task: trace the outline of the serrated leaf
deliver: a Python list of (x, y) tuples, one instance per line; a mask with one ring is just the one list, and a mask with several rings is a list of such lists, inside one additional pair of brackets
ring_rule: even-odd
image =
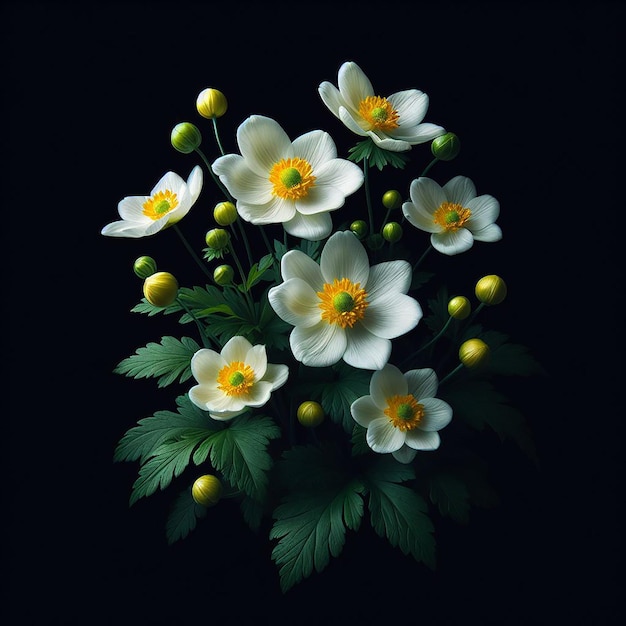
[(227, 427), (205, 439), (198, 447), (193, 456), (194, 464), (199, 465), (209, 458), (213, 467), (222, 472), (229, 483), (242, 491), (251, 498), (262, 501), (266, 494), (268, 483), (268, 472), (272, 465), (272, 459), (267, 449), (270, 440), (280, 437), (281, 431), (271, 418), (264, 416), (252, 416), (244, 414), (227, 423)]
[(178, 406), (177, 412), (164, 410), (156, 412), (153, 416), (139, 420), (136, 426), (129, 429), (118, 442), (114, 454), (114, 462), (131, 461), (140, 460), (141, 464), (151, 456), (162, 443), (169, 439), (173, 440), (184, 437), (188, 433), (201, 430), (218, 431), (224, 428), (224, 424), (211, 419), (208, 414), (194, 405), (186, 394), (175, 399)]
[(545, 375), (545, 370), (531, 354), (529, 348), (523, 345), (509, 342), (509, 338), (506, 334), (496, 331), (491, 330), (483, 332), (479, 336), (490, 346), (490, 357), (486, 367), (486, 371), (499, 375), (510, 376), (522, 376)]
[(263, 278), (264, 274), (271, 268), (274, 262), (274, 256), (271, 254), (267, 254), (257, 263), (253, 264), (250, 269), (246, 280), (244, 290), (248, 291)]
[(450, 517), (459, 523), (467, 523), (469, 519), (470, 499), (470, 494), (466, 484), (462, 479), (450, 472), (437, 472), (430, 477), (429, 486), (429, 496), (431, 500), (439, 509), (442, 515)]
[(206, 516), (207, 508), (199, 505), (195, 502), (191, 494), (191, 487), (178, 494), (169, 512), (166, 524), (166, 535), (168, 544), (171, 545), (177, 541), (185, 538), (197, 525), (197, 520)]
[(240, 504), (240, 509), (242, 513), (244, 520), (252, 530), (258, 530), (261, 524), (264, 512), (264, 505), (257, 500), (246, 496), (245, 495)]
[(348, 160), (358, 163), (367, 159), (369, 164), (376, 167), (381, 171), (387, 164), (399, 169), (403, 169), (409, 160), (409, 156), (404, 152), (394, 152), (385, 150), (377, 146), (372, 140), (368, 138), (356, 144), (349, 152)]
[(121, 361), (114, 369), (114, 373), (125, 375), (136, 379), (153, 377), (158, 379), (158, 387), (162, 388), (175, 382), (183, 383), (191, 377), (190, 359), (200, 347), (193, 339), (186, 337), (179, 339), (163, 336), (160, 343), (152, 342), (136, 350), (135, 354)]

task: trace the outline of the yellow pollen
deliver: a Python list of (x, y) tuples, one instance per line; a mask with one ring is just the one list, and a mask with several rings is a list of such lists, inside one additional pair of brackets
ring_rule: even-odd
[(285, 199), (296, 200), (307, 196), (311, 187), (314, 186), (316, 177), (312, 175), (312, 167), (306, 160), (299, 158), (291, 158), (289, 159), (284, 159), (274, 164), (270, 172), (269, 179), (273, 186), (272, 194)]
[(146, 200), (143, 205), (143, 214), (155, 221), (158, 220), (178, 206), (177, 194), (167, 189), (164, 191), (160, 191), (155, 194)]
[(349, 279), (344, 278), (340, 280), (334, 279), (333, 284), (325, 283), (322, 291), (316, 293), (320, 299), (319, 307), (322, 311), (321, 318), (331, 324), (339, 324), (342, 328), (353, 327), (355, 323), (363, 318), (368, 305), (366, 291), (360, 288), (360, 283), (352, 283)]
[(459, 204), (447, 202), (443, 202), (435, 211), (433, 217), (433, 221), (440, 226), (446, 231), (455, 231), (463, 227), (471, 215), (470, 209), (464, 208)]
[(422, 404), (419, 404), (413, 395), (409, 394), (404, 396), (395, 395), (387, 399), (387, 408), (383, 411), (388, 417), (394, 427), (402, 431), (409, 431), (418, 427), (424, 416), (424, 408)]
[(218, 388), (229, 396), (240, 396), (246, 394), (254, 384), (255, 374), (251, 367), (240, 361), (234, 361), (220, 370), (217, 377)]
[(359, 103), (359, 112), (361, 116), (370, 126), (365, 130), (375, 130), (388, 131), (398, 127), (399, 114), (392, 106), (390, 102), (385, 98), (377, 96), (369, 96)]

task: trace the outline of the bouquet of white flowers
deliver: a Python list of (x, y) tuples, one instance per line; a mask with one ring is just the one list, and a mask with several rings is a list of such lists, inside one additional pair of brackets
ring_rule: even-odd
[[(183, 285), (150, 256), (137, 256), (133, 271), (143, 282), (143, 298), (131, 311), (151, 316), (162, 314), (174, 318), (189, 331), (180, 337), (165, 336), (120, 361), (114, 372), (134, 378), (155, 378), (159, 387), (184, 388), (172, 407), (139, 420), (120, 438), (113, 459), (140, 463), (130, 503), (177, 484), (178, 491), (165, 526), (169, 543), (185, 538), (217, 506), (237, 505), (250, 529), (266, 529), (284, 592), (341, 554), (348, 530), (357, 531), (363, 521), (405, 554), (434, 568), (435, 544), (431, 508), (460, 522), (466, 521), (471, 504), (480, 504), (491, 491), (470, 436), (488, 426), (504, 438), (511, 438), (532, 458), (535, 452), (526, 421), (496, 387), (497, 376), (532, 375), (542, 370), (524, 346), (511, 342), (507, 334), (482, 327), (479, 312), (504, 301), (508, 286), (499, 274), (478, 275), (465, 294), (450, 293), (444, 279), (423, 267), (427, 255), (461, 256), (477, 245), (501, 240), (498, 199), (478, 192), (472, 180), (460, 174), (441, 184), (427, 175), (439, 161), (452, 161), (461, 150), (458, 135), (427, 121), (428, 95), (415, 88), (380, 97), (362, 68), (347, 61), (339, 69), (336, 85), (326, 80), (317, 87), (322, 102), (359, 140), (343, 159), (329, 133), (316, 129), (292, 139), (276, 119), (252, 114), (236, 128), (237, 153), (224, 152), (217, 123), (229, 110), (224, 92), (207, 87), (197, 97), (196, 112), (211, 125), (219, 157), (207, 159), (201, 128), (187, 121), (174, 125), (170, 141), (177, 151), (200, 158), (186, 179), (169, 170), (146, 196), (125, 196), (118, 205), (120, 219), (103, 227), (103, 236), (144, 239), (172, 227), (206, 278), (201, 285)], [(401, 190), (391, 188), (375, 201), (371, 189), (372, 170), (402, 169), (423, 143), (430, 147), (422, 171)], [(200, 202), (213, 206), (213, 221), (206, 227), (206, 249), (194, 251), (178, 224)], [(215, 187), (206, 189), (207, 174)]]

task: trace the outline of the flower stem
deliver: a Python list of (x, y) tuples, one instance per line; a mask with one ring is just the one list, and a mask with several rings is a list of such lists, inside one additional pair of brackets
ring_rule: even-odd
[(224, 155), (225, 153), (220, 140), (217, 125), (217, 118), (213, 117), (212, 119), (213, 125), (214, 135), (221, 154)]
[(441, 159), (435, 157), (426, 167), (422, 172), (420, 176), (424, 177), (435, 164), (437, 162)]
[(210, 348), (211, 346), (209, 339), (205, 331), (201, 325), (199, 321), (190, 309), (186, 305), (180, 297), (176, 297), (176, 301), (187, 313), (194, 321), (197, 327), (199, 333), (202, 340), (202, 343), (205, 348)]
[(444, 378), (439, 381), (439, 386), (443, 385), (446, 382), (452, 377), (456, 374), (462, 369), (464, 368), (464, 365), (461, 363), (455, 367), (455, 369), (448, 373)]
[(207, 158), (202, 151), (198, 148), (196, 148), (195, 151), (200, 156), (212, 177), (213, 177), (214, 181), (224, 194), (228, 200), (234, 203), (235, 201), (228, 191), (219, 179), (215, 174)]
[(366, 202), (368, 213), (370, 234), (373, 234), (375, 232), (374, 227), (374, 221), (370, 190), (369, 181), (369, 161), (367, 157), (363, 160), (364, 182), (365, 192), (366, 198)]
[(184, 236), (177, 224), (174, 224), (172, 227), (174, 231), (175, 231), (194, 260), (200, 267), (205, 274), (210, 278), (212, 278), (211, 274), (206, 266), (197, 255), (192, 247)]
[(236, 222), (243, 240), (250, 268), (253, 264), (253, 259), (248, 239), (245, 231), (240, 219), (238, 218)]
[(421, 256), (413, 266), (413, 270), (414, 272), (417, 268), (426, 257), (428, 253), (432, 250), (432, 245), (429, 244), (429, 245)]

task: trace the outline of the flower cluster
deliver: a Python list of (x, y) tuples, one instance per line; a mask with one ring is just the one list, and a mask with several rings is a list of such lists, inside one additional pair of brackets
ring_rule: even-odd
[[(197, 96), (196, 112), (213, 126), (217, 156), (208, 159), (200, 127), (188, 121), (175, 124), (170, 144), (180, 153), (199, 157), (186, 180), (169, 170), (146, 196), (127, 196), (118, 204), (119, 220), (102, 227), (102, 235), (146, 240), (170, 228), (176, 232), (204, 276), (202, 282), (189, 286), (168, 271), (158, 270), (157, 261), (144, 249), (132, 268), (143, 284), (143, 296), (133, 313), (176, 315), (190, 333), (148, 344), (120, 362), (114, 371), (128, 376), (156, 378), (160, 386), (179, 387), (176, 411), (163, 411), (139, 421), (122, 436), (115, 451), (116, 460), (141, 462), (130, 503), (177, 482), (184, 484), (166, 525), (169, 542), (184, 538), (209, 509), (225, 499), (237, 504), (253, 530), (267, 524), (284, 591), (339, 554), (347, 530), (357, 530), (366, 505), (375, 531), (426, 565), (434, 564), (434, 542), (428, 506), (451, 515), (466, 515), (479, 471), (472, 471), (472, 485), (466, 483), (467, 439), (459, 428), (489, 426), (533, 456), (532, 443), (522, 418), (498, 420), (502, 397), (493, 384), (494, 375), (535, 373), (541, 369), (523, 347), (511, 342), (506, 334), (485, 329), (476, 319), (482, 308), (504, 302), (507, 283), (498, 275), (476, 276), (473, 296), (452, 293), (422, 266), (429, 252), (450, 256), (468, 254), (474, 243), (500, 241), (499, 202), (489, 194), (479, 195), (472, 179), (461, 174), (442, 184), (425, 175), (440, 161), (453, 161), (459, 154), (460, 138), (440, 125), (424, 121), (430, 99), (417, 88), (380, 96), (362, 69), (350, 60), (339, 67), (336, 86), (327, 80), (317, 86), (320, 100), (358, 141), (343, 159), (332, 136), (322, 128), (291, 138), (277, 120), (252, 114), (235, 129), (236, 150), (224, 151), (217, 123), (229, 111), (225, 94), (210, 86)], [(430, 154), (421, 174), (413, 173), (404, 191), (389, 188), (379, 196), (385, 219), (376, 219), (370, 169), (404, 168), (422, 143), (430, 145)], [(178, 224), (196, 204), (213, 205), (213, 220), (206, 224), (202, 256), (190, 245)]]

